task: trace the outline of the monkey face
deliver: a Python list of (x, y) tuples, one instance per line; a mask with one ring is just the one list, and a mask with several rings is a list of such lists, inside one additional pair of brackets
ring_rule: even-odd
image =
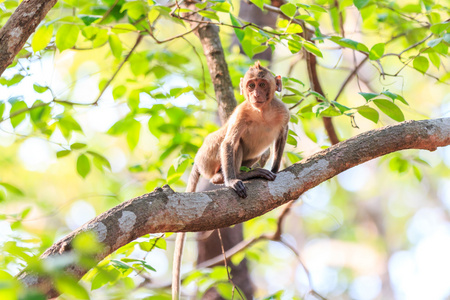
[(263, 107), (264, 105), (272, 100), (273, 93), (271, 90), (271, 84), (265, 79), (257, 78), (248, 80), (245, 88), (246, 90), (247, 98), (254, 107), (259, 108)]

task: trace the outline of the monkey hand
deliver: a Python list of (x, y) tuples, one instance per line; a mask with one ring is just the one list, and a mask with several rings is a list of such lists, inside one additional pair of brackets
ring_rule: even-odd
[(243, 182), (239, 179), (231, 179), (226, 182), (226, 186), (230, 187), (242, 198), (246, 198), (247, 196), (246, 188)]

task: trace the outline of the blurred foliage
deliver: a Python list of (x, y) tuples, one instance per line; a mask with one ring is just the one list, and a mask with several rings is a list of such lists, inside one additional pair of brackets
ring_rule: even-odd
[[(215, 122), (217, 102), (199, 41), (192, 33), (182, 14), (194, 11), (218, 24), (236, 96), (239, 79), (252, 63), (251, 57), (267, 49), (274, 51), (272, 71), (283, 76), (283, 91), (279, 96), (291, 110), (291, 123), (283, 165), (292, 164), (329, 145), (320, 117), (331, 117), (342, 140), (370, 129), (404, 120), (448, 116), (450, 109), (448, 51), (450, 40), (449, 6), (443, 1), (421, 0), (401, 1), (343, 0), (291, 1), (281, 6), (276, 28), (259, 27), (239, 19), (239, 1), (209, 1), (197, 3), (194, 8), (162, 5), (160, 1), (66, 0), (56, 4), (0, 79), (0, 266), (0, 299), (45, 299), (39, 292), (26, 288), (13, 277), (26, 267), (37, 273), (52, 276), (62, 299), (94, 299), (100, 295), (108, 299), (171, 299), (165, 284), (169, 279), (168, 263), (173, 243), (170, 234), (145, 236), (123, 247), (96, 265), (92, 257), (103, 248), (89, 232), (74, 240), (71, 253), (43, 264), (37, 258), (54, 242), (102, 212), (124, 201), (167, 183), (180, 192), (184, 189), (192, 160), (206, 135), (219, 127)], [(450, 292), (449, 283), (427, 278), (449, 278), (448, 252), (450, 243), (449, 220), (450, 154), (448, 148), (432, 154), (421, 151), (395, 153), (348, 171), (303, 195), (285, 220), (281, 242), (270, 241), (258, 242), (231, 258), (234, 264), (249, 259), (257, 297), (264, 299), (303, 299), (318, 294), (335, 299), (375, 299), (406, 298), (423, 293), (417, 286), (425, 286), (427, 290), (422, 299), (444, 299)], [(189, 294), (199, 297), (211, 286), (215, 286), (224, 298), (238, 297), (225, 267), (197, 270), (189, 263), (184, 285)], [(277, 230), (278, 210), (245, 223), (245, 237), (249, 239)], [(305, 51), (317, 55), (324, 96), (310, 89), (305, 63), (297, 58)], [(0, 0), (0, 26), (4, 25), (21, 1)], [(70, 264), (90, 269), (80, 283), (62, 270)], [(271, 9), (267, 0), (250, 0), (261, 9)], [(298, 250), (310, 273), (306, 272), (290, 247)], [(195, 251), (187, 248), (186, 261), (194, 261)], [(427, 257), (427, 269), (420, 269), (422, 257)], [(245, 55), (231, 41), (237, 39)], [(304, 37), (305, 31), (314, 35), (310, 40)], [(419, 269), (414, 276), (407, 270)]]

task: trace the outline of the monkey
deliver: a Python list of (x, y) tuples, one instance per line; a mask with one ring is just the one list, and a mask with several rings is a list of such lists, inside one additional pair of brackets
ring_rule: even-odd
[[(246, 100), (238, 105), (228, 120), (221, 128), (207, 136), (195, 157), (193, 167), (189, 177), (186, 192), (195, 192), (200, 175), (208, 179), (215, 184), (222, 184), (233, 189), (241, 198), (247, 198), (247, 190), (242, 180), (261, 178), (271, 181), (275, 180), (281, 161), (288, 133), (289, 111), (282, 101), (275, 97), (275, 91), (281, 92), (282, 88), (281, 76), (275, 76), (257, 61), (246, 73), (240, 81), (240, 91)], [(185, 233), (179, 233), (176, 238), (173, 269), (172, 299), (179, 299), (181, 254), (184, 242)], [(262, 168), (251, 169), (247, 172), (240, 172), (241, 166), (252, 168), (260, 159), (267, 160), (267, 149), (274, 143), (274, 154), (273, 163), (270, 171)]]

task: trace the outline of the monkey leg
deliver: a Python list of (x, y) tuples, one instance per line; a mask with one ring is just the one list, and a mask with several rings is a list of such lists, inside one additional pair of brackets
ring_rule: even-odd
[[(274, 173), (268, 170), (261, 168), (255, 168), (247, 172), (243, 172), (239, 173), (237, 177), (242, 180), (246, 180), (256, 178), (261, 178), (266, 179), (271, 181), (275, 180), (276, 176)], [(267, 160), (267, 157), (262, 157), (266, 154), (267, 150), (261, 157), (257, 157), (252, 159), (246, 160), (242, 162), (242, 166), (251, 167), (257, 162), (258, 162), (264, 159)], [(270, 152), (267, 153), (270, 154)]]
[[(261, 178), (266, 179), (272, 181), (276, 178), (276, 175), (272, 172), (268, 170), (260, 168), (256, 168), (247, 172), (240, 172), (237, 174), (237, 178), (242, 180), (246, 180), (256, 178)], [(221, 168), (210, 180), (211, 183), (216, 184), (224, 184), (224, 178)], [(264, 157), (258, 157), (253, 159), (247, 160), (242, 162), (242, 166), (248, 167), (252, 167), (256, 162), (261, 161)]]
[(271, 181), (275, 180), (276, 176), (277, 175), (268, 170), (260, 168), (256, 168), (249, 171), (240, 173), (237, 177), (242, 180), (246, 180), (256, 178), (261, 178), (266, 179)]
[(210, 180), (211, 183), (216, 184), (223, 184), (224, 182), (224, 178), (223, 174), (221, 170), (218, 170), (220, 171), (215, 174), (214, 175)]

